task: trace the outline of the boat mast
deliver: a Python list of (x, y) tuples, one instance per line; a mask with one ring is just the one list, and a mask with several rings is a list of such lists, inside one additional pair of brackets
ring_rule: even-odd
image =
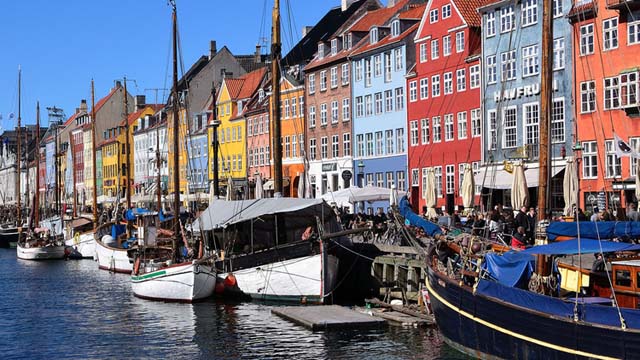
[(213, 141), (213, 180), (214, 184), (213, 188), (214, 198), (218, 199), (220, 194), (219, 191), (219, 173), (218, 175), (219, 167), (218, 154), (219, 150), (218, 135), (218, 127), (220, 123), (218, 116), (216, 102), (217, 95), (216, 94), (215, 82), (212, 82), (212, 88), (211, 92), (212, 102), (212, 109)]
[(281, 127), (280, 120), (281, 116), (280, 101), (280, 70), (281, 50), (280, 27), (280, 17), (279, 0), (274, 0), (274, 5), (272, 15), (272, 33), (271, 56), (272, 89), (271, 112), (271, 122), (273, 125), (273, 136), (272, 141), (274, 168), (273, 167), (274, 177), (274, 197), (278, 197), (282, 196), (283, 189), (282, 182), (282, 156)]
[[(35, 196), (33, 205), (34, 217), (34, 224), (31, 224), (32, 227), (37, 227), (39, 224), (39, 202), (40, 174), (40, 148), (39, 144), (40, 134), (40, 110), (39, 101), (37, 102), (36, 123), (36, 129), (35, 152), (36, 169), (35, 182)], [(27, 165), (28, 163), (28, 155), (27, 157)], [(27, 175), (28, 178), (28, 172)]]
[(130, 168), (130, 148), (129, 133), (128, 110), (128, 105), (127, 80), (125, 75), (124, 80), (124, 110), (125, 132), (125, 136), (126, 138), (125, 143), (126, 151), (125, 149), (126, 157), (125, 161), (126, 177), (126, 184), (125, 188), (126, 194), (126, 208), (129, 209), (131, 208), (131, 199)]
[(72, 218), (75, 218), (77, 213), (77, 187), (76, 182), (77, 184), (76, 163), (76, 156), (74, 147), (75, 147), (74, 135), (72, 133), (70, 136), (70, 147), (67, 151), (71, 151), (72, 163), (72, 168), (73, 190), (73, 198), (72, 205), (73, 209), (72, 214)]
[[(156, 164), (157, 168), (156, 185), (157, 203), (158, 209), (158, 213), (160, 213), (162, 209), (161, 194), (161, 158), (160, 147), (159, 149), (160, 143), (159, 136), (160, 134), (159, 129), (159, 125), (161, 121), (162, 116), (162, 112), (159, 113), (159, 118), (156, 122)], [(157, 98), (156, 101), (157, 104)]]
[(179, 143), (178, 139), (179, 113), (178, 108), (179, 104), (178, 93), (178, 74), (177, 51), (177, 13), (175, 0), (169, 0), (172, 7), (172, 37), (173, 59), (173, 102), (172, 106), (173, 116), (173, 162), (174, 204), (173, 202), (175, 226), (175, 243), (179, 242), (180, 222), (179, 224), (180, 198), (180, 186), (179, 163)]
[(59, 161), (58, 156), (59, 158), (58, 147), (58, 128), (60, 125), (57, 120), (54, 124), (55, 128), (54, 147), (54, 169), (55, 173), (54, 178), (54, 185), (55, 207), (55, 213), (60, 216), (62, 222), (62, 213), (61, 215), (60, 210), (59, 177)]
[[(91, 129), (92, 145), (92, 173), (94, 189), (93, 190), (93, 199), (92, 197), (93, 204), (92, 209), (93, 211), (94, 229), (96, 229), (98, 220), (97, 213), (97, 188), (96, 154), (96, 139), (95, 128), (96, 123), (95, 102), (94, 81), (92, 78), (91, 83), (91, 97), (92, 111), (91, 115), (92, 123)], [(125, 93), (125, 99), (126, 97), (126, 91)]]
[(17, 161), (16, 165), (17, 177), (17, 185), (16, 189), (17, 197), (17, 226), (19, 234), (22, 230), (21, 197), (21, 135), (21, 69), (19, 66), (18, 81), (18, 107), (17, 130), (17, 155), (16, 157)]

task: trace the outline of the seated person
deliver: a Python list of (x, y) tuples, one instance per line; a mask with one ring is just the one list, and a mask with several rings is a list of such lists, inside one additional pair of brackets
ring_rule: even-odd
[(524, 249), (525, 247), (526, 239), (526, 235), (524, 227), (520, 226), (519, 226), (516, 231), (513, 235), (511, 240), (511, 244), (512, 248), (517, 249)]

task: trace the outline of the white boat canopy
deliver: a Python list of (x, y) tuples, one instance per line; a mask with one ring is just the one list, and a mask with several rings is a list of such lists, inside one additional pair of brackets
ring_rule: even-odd
[(321, 197), (329, 203), (336, 203), (337, 206), (344, 206), (358, 202), (369, 201), (390, 201), (390, 189), (388, 188), (378, 187), (369, 185), (364, 187), (351, 187), (333, 192), (328, 192)]

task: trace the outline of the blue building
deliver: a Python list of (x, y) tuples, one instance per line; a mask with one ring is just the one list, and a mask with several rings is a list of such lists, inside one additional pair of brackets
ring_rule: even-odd
[[(207, 115), (205, 112), (196, 114), (193, 118), (189, 127), (189, 134), (186, 140), (186, 146), (188, 158), (188, 165), (187, 174), (189, 194), (207, 193), (209, 189), (208, 173), (209, 165), (208, 156)], [(206, 194), (201, 198), (207, 199)], [(190, 197), (190, 201), (196, 199)]]
[[(414, 63), (415, 55), (413, 40), (421, 18), (424, 4), (416, 8), (401, 9), (383, 24), (371, 26), (369, 36), (364, 38), (360, 47), (351, 53), (353, 114), (353, 132), (355, 140), (354, 155), (354, 164), (357, 169), (357, 185), (361, 186), (372, 185), (380, 187), (396, 187), (402, 194), (407, 188), (407, 157), (406, 128), (407, 108), (405, 91), (406, 85), (405, 76), (407, 72), (406, 64)], [(386, 203), (364, 204), (372, 209), (389, 205)]]
[[(482, 76), (483, 142), (483, 166), (476, 178), (476, 183), (485, 188), (483, 199), (484, 204), (489, 206), (496, 203), (510, 204), (511, 175), (504, 170), (504, 162), (525, 161), (527, 170), (525, 174), (529, 188), (530, 204), (535, 204), (537, 197), (540, 129), (541, 47), (543, 0), (530, 0), (516, 1), (492, 1), (479, 9), (482, 19), (482, 62), (484, 67)], [(551, 208), (562, 207), (562, 174), (558, 174), (565, 166), (564, 156), (570, 154), (574, 140), (572, 101), (572, 71), (573, 67), (572, 48), (572, 27), (565, 17), (572, 5), (570, 0), (558, 0), (554, 2), (553, 23), (553, 95), (552, 116), (550, 124), (551, 157), (553, 165), (550, 171), (554, 176), (550, 191), (552, 197)]]

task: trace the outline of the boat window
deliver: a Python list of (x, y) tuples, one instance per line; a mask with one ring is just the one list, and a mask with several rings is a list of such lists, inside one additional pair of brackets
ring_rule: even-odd
[(616, 270), (615, 273), (615, 284), (619, 286), (630, 287), (632, 286), (631, 272), (628, 270)]

